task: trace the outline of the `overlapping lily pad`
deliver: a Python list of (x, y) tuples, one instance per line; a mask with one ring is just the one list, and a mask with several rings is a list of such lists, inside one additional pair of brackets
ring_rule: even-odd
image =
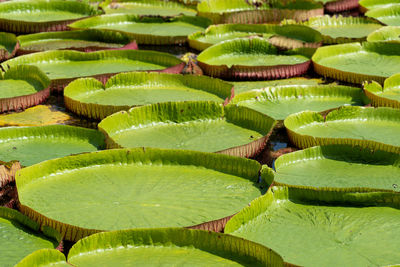
[(343, 107), (328, 114), (324, 120), (323, 116), (316, 112), (306, 111), (291, 115), (285, 119), (284, 124), (288, 131), (290, 140), (298, 147), (303, 148), (319, 145), (336, 144), (345, 144), (356, 145), (369, 148), (373, 150), (382, 150), (396, 153), (400, 152), (400, 142), (398, 135), (400, 128), (400, 109), (395, 109), (382, 107), (380, 108)]
[(50, 80), (40, 69), (34, 66), (24, 65), (19, 65), (9, 69), (5, 73), (1, 73), (0, 82), (0, 112), (24, 109), (44, 102), (48, 97), (50, 93)]
[(321, 112), (337, 108), (344, 105), (364, 105), (366, 101), (365, 97), (361, 89), (352, 87), (333, 84), (331, 85), (314, 85), (308, 86), (300, 85), (296, 85), (281, 87), (267, 87), (263, 89), (251, 91), (236, 95), (232, 102), (238, 105), (250, 108), (267, 115), (277, 120), (283, 120), (291, 114), (306, 110)]
[(100, 51), (88, 53), (68, 50), (57, 50), (30, 54), (11, 59), (1, 64), (5, 68), (21, 64), (35, 65), (48, 75), (52, 82), (51, 84), (52, 90), (62, 91), (64, 87), (74, 79), (82, 77), (94, 77), (105, 83), (108, 78), (113, 75), (120, 72), (135, 71), (158, 71), (176, 73), (180, 73), (184, 67), (184, 63), (173, 55), (161, 52), (138, 50), (114, 50)]
[(131, 107), (162, 102), (181, 101), (203, 101), (207, 100), (221, 103), (229, 101), (233, 95), (233, 85), (218, 79), (214, 79), (204, 76), (157, 73), (147, 73), (133, 72), (119, 74), (109, 79), (105, 85), (93, 78), (77, 80), (71, 83), (65, 88), (64, 97), (65, 106), (70, 110), (76, 114), (95, 119), (102, 119), (120, 110), (127, 110)]
[(365, 42), (363, 43), (352, 43), (320, 47), (312, 57), (314, 69), (318, 74), (328, 77), (343, 81), (362, 84), (365, 81), (374, 80), (382, 84), (386, 78), (400, 72), (400, 44), (373, 42), (374, 43)]
[(320, 79), (308, 79), (301, 77), (297, 78), (294, 78), (278, 80), (264, 81), (251, 81), (235, 82), (231, 82), (234, 86), (235, 95), (248, 91), (262, 89), (268, 87), (281, 87), (304, 86), (316, 86), (324, 82)]
[[(284, 266), (282, 258), (270, 249), (255, 243), (239, 238), (223, 234), (196, 230), (190, 230), (182, 228), (162, 228), (160, 229), (132, 230), (115, 231), (95, 234), (78, 241), (71, 249), (68, 256), (68, 263), (78, 266), (98, 265), (100, 261), (105, 266), (157, 266), (161, 261), (163, 265), (218, 266)], [(45, 249), (28, 255), (17, 267), (21, 267), (52, 263), (59, 264), (66, 264), (65, 256), (55, 250)]]
[(203, 16), (211, 19), (214, 24), (235, 23), (254, 24), (273, 22), (279, 22), (284, 19), (294, 19), (298, 21), (302, 21), (314, 16), (323, 15), (323, 5), (315, 2), (306, 0), (294, 1), (260, 1), (234, 0), (227, 1), (211, 0), (207, 0), (198, 4), (197, 8), (200, 16)]
[(67, 24), (79, 19), (99, 14), (102, 12), (90, 6), (89, 4), (82, 1), (70, 1), (54, 0), (50, 1), (40, 0), (33, 1), (25, 0), (20, 1), (9, 1), (0, 3), (0, 30), (9, 32), (20, 33), (29, 33), (49, 31), (58, 31), (67, 29)]
[[(309, 192), (299, 189), (283, 187), (272, 187), (265, 195), (253, 201), (250, 206), (245, 208), (228, 222), (225, 229), (225, 233), (245, 238), (271, 248), (281, 255), (285, 262), (302, 266), (386, 266), (399, 264), (400, 258), (397, 252), (400, 245), (400, 210), (385, 205), (398, 205), (398, 200), (397, 194), (380, 192), (374, 193), (367, 193), (323, 192), (319, 191)], [(379, 203), (384, 206), (375, 206)]]
[(220, 231), (227, 217), (233, 215), (252, 200), (265, 192), (265, 182), (258, 183), (260, 166), (258, 162), (242, 158), (218, 154), (179, 150), (166, 150), (147, 148), (136, 149), (115, 149), (77, 155), (44, 162), (22, 169), (17, 173), (16, 181), (22, 212), (41, 224), (51, 226), (61, 232), (65, 239), (75, 241), (98, 231), (141, 228), (176, 227), (197, 225), (198, 228)]
[(66, 267), (70, 267), (71, 265), (66, 262), (66, 259), (63, 253), (58, 250), (52, 249), (40, 249), (30, 254), (24, 258), (13, 267), (20, 267), (43, 266), (49, 266)]
[(384, 87), (377, 83), (373, 81), (370, 83), (364, 83), (364, 90), (366, 94), (371, 101), (373, 106), (382, 107), (387, 107), (400, 108), (400, 74), (396, 74), (385, 80)]
[(99, 29), (109, 31), (115, 31), (129, 34), (138, 44), (159, 45), (185, 43), (187, 40), (187, 36), (195, 32), (203, 30), (211, 24), (209, 20), (204, 18), (188, 16), (167, 17), (142, 16), (122, 14), (115, 14), (111, 15), (104, 15), (86, 19), (70, 24), (69, 27), (73, 29)]
[(400, 43), (400, 27), (398, 26), (385, 26), (375, 31), (368, 35), (367, 40), (369, 42), (383, 42)]
[(310, 59), (306, 56), (297, 51), (291, 51), (287, 53), (283, 52), (279, 52), (277, 48), (271, 44), (264, 38), (255, 37), (253, 38), (239, 38), (222, 42), (208, 48), (201, 53), (197, 58), (199, 65), (207, 75), (215, 77), (222, 77), (228, 79), (270, 79), (287, 78), (304, 74), (307, 70), (310, 64)]
[(146, 16), (179, 16), (177, 15), (195, 16), (197, 15), (197, 11), (194, 7), (188, 6), (178, 2), (169, 1), (151, 0), (108, 0), (102, 3), (102, 7), (106, 14), (120, 13), (127, 14), (132, 14)]
[(280, 48), (288, 49), (292, 49), (304, 47), (318, 48), (322, 43), (322, 38), (320, 33), (304, 25), (294, 25), (258, 24), (249, 25), (247, 24), (224, 24), (222, 25), (212, 25), (205, 30), (205, 31), (193, 33), (188, 37), (190, 46), (195, 49), (199, 50), (203, 50), (219, 42), (241, 37), (254, 36), (261, 36), (269, 40), (271, 43)]
[(10, 33), (0, 32), (0, 61), (3, 61), (8, 59), (14, 56), (15, 55), (19, 45), (17, 38), (14, 34)]
[(6, 267), (13, 266), (26, 256), (39, 249), (48, 248), (55, 248), (59, 245), (60, 237), (54, 230), (47, 228), (43, 229), (47, 235), (47, 236), (42, 233), (39, 233), (39, 225), (27, 217), (15, 210), (9, 209), (4, 207), (0, 207), (0, 250), (1, 254), (0, 261), (0, 265)]
[(400, 4), (396, 2), (396, 4), (389, 5), (382, 7), (378, 8), (374, 8), (370, 10), (365, 13), (365, 16), (376, 19), (377, 20), (387, 25), (392, 26), (400, 26)]
[(53, 50), (65, 49), (89, 52), (107, 49), (119, 49), (133, 42), (131, 38), (126, 34), (114, 32), (108, 32), (97, 30), (84, 30), (80, 31), (67, 31), (57, 32), (39, 33), (19, 36), (18, 38), (20, 45), (18, 50), (18, 54), (24, 54), (44, 51)]
[(345, 43), (357, 41), (365, 41), (368, 35), (374, 31), (382, 27), (382, 24), (374, 20), (367, 18), (358, 17), (326, 16), (322, 16), (318, 17), (314, 17), (309, 19), (305, 24), (310, 27), (318, 31), (322, 34), (324, 43), (327, 44)]
[(10, 127), (0, 128), (0, 160), (4, 161), (19, 160), (23, 166), (28, 166), (46, 160), (83, 152), (95, 151), (104, 148), (104, 138), (103, 134), (95, 130), (88, 129), (77, 127), (61, 125), (50, 125), (52, 126), (28, 127)]
[(378, 151), (345, 145), (328, 145), (330, 146), (314, 147), (281, 156), (275, 162), (276, 173), (273, 182), (276, 185), (283, 185), (292, 187), (308, 189), (337, 191), (342, 190), (348, 192), (361, 192), (378, 191), (399, 192), (400, 188), (400, 154)]
[(318, 0), (318, 2), (322, 2), (324, 5), (325, 11), (329, 13), (334, 13), (346, 11), (358, 8), (359, 6), (359, 0)]
[(359, 1), (360, 7), (361, 7), (365, 9), (371, 9), (384, 8), (389, 7), (396, 4), (400, 4), (400, 1), (398, 0), (361, 0)]
[(230, 105), (225, 107), (215, 102), (170, 102), (145, 106), (114, 114), (103, 120), (99, 125), (99, 129), (104, 132), (107, 137), (107, 144), (108, 148), (123, 147), (152, 147), (195, 150), (206, 152), (215, 152), (244, 157), (252, 157), (259, 153), (265, 146), (268, 138), (276, 122), (269, 117), (247, 108)]

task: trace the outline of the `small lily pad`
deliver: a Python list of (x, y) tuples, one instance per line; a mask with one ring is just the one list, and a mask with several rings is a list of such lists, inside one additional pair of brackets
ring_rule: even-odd
[(384, 88), (380, 84), (373, 81), (370, 83), (364, 83), (364, 90), (366, 94), (371, 101), (373, 106), (382, 107), (387, 107), (400, 108), (400, 74), (396, 74), (386, 79), (384, 83)]

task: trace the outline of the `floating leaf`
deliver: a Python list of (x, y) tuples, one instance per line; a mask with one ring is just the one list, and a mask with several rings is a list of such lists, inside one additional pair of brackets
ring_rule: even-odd
[(184, 75), (160, 73), (147, 73), (134, 72), (115, 75), (109, 79), (105, 85), (93, 78), (87, 79), (80, 79), (71, 83), (65, 88), (64, 97), (64, 101), (67, 108), (76, 114), (95, 119), (102, 119), (118, 111), (127, 110), (131, 107), (162, 102), (207, 100), (219, 102), (229, 101), (232, 96), (232, 85), (226, 82), (217, 79), (213, 79), (206, 76)]
[(75, 241), (99, 231), (138, 228), (177, 227), (203, 224), (200, 228), (221, 230), (225, 219), (219, 220), (235, 213), (245, 206), (253, 199), (265, 193), (265, 182), (258, 183), (260, 164), (256, 161), (219, 154), (180, 150), (166, 150), (147, 148), (115, 149), (83, 154), (47, 161), (22, 169), (17, 173), (16, 181), (22, 212), (41, 224), (51, 226), (61, 232), (65, 239)]
[(400, 141), (397, 137), (397, 134), (400, 130), (400, 110), (389, 108), (343, 107), (339, 109), (331, 112), (325, 118), (317, 112), (306, 111), (291, 115), (285, 119), (284, 124), (288, 131), (290, 140), (298, 147), (303, 148), (319, 145), (338, 144), (349, 144), (369, 148), (373, 150), (382, 150), (396, 153), (400, 152)]
[(0, 61), (3, 61), (13, 57), (15, 54), (19, 46), (17, 38), (14, 34), (10, 33), (0, 32)]
[(368, 98), (370, 99), (373, 106), (382, 107), (387, 107), (400, 108), (400, 74), (396, 74), (385, 80), (383, 89), (381, 85), (373, 81), (370, 83), (364, 83), (364, 91)]
[(375, 8), (370, 10), (365, 13), (365, 16), (376, 19), (377, 20), (387, 25), (392, 26), (400, 26), (400, 3), (395, 3), (397, 4), (394, 4), (378, 8)]
[(367, 40), (369, 42), (385, 42), (396, 43), (400, 43), (400, 27), (398, 26), (385, 26), (375, 31), (368, 35)]
[(13, 267), (19, 267), (44, 266), (71, 267), (71, 265), (66, 262), (66, 259), (63, 253), (62, 254), (59, 250), (51, 249), (40, 249), (30, 254), (24, 258), (17, 264)]

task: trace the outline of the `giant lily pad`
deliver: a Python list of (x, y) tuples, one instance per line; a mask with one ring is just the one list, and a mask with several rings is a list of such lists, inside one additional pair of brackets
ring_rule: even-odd
[(222, 77), (230, 79), (237, 78), (244, 79), (248, 78), (257, 79), (268, 79), (287, 78), (304, 74), (307, 70), (310, 64), (309, 58), (303, 55), (294, 53), (290, 54), (279, 53), (276, 47), (269, 43), (266, 39), (256, 37), (254, 38), (239, 38), (222, 42), (208, 48), (201, 53), (197, 58), (199, 65), (207, 75), (215, 77)]
[(57, 50), (30, 54), (11, 59), (1, 64), (4, 68), (21, 64), (35, 65), (47, 74), (52, 81), (51, 89), (61, 91), (69, 83), (76, 78), (85, 77), (95, 77), (104, 82), (111, 76), (119, 72), (136, 71), (162, 71), (176, 73), (180, 73), (184, 66), (183, 62), (172, 55), (166, 53), (151, 51), (127, 50), (110, 50), (87, 53), (75, 51), (63, 50)]
[(50, 125), (52, 126), (30, 127), (10, 127), (0, 128), (0, 160), (4, 161), (19, 160), (23, 166), (28, 166), (46, 160), (83, 152), (95, 151), (104, 147), (104, 136), (99, 131), (77, 127), (61, 125)]
[(134, 72), (118, 74), (109, 79), (105, 85), (93, 78), (77, 80), (71, 83), (65, 88), (64, 97), (64, 101), (67, 108), (73, 112), (91, 118), (98, 119), (102, 119), (109, 115), (121, 110), (127, 110), (131, 107), (162, 102), (179, 101), (193, 101), (206, 100), (220, 102), (229, 101), (233, 94), (233, 90), (232, 85), (224, 81), (203, 76), (171, 74), (159, 73), (147, 73)]
[[(316, 191), (312, 193), (307, 191), (282, 187), (272, 187), (265, 195), (252, 202), (250, 207), (245, 208), (228, 222), (225, 229), (225, 233), (245, 238), (269, 247), (281, 255), (285, 261), (294, 264), (304, 266), (386, 266), (399, 264), (400, 256), (397, 252), (400, 245), (400, 210), (396, 208), (377, 206), (376, 201), (398, 201), (398, 197), (390, 192), (386, 198), (382, 193), (346, 193), (342, 192), (330, 193)], [(320, 203), (309, 199), (313, 196), (319, 196)]]
[(400, 44), (384, 43), (372, 42), (374, 43), (364, 42), (363, 44), (357, 43), (352, 43), (320, 47), (312, 57), (314, 69), (318, 74), (343, 81), (362, 84), (364, 81), (373, 80), (383, 83), (386, 78), (396, 73), (400, 72)]
[(384, 8), (389, 7), (396, 4), (400, 4), (400, 1), (398, 0), (360, 0), (359, 3), (360, 7), (364, 8), (365, 9), (371, 9)]
[(197, 8), (200, 16), (203, 16), (211, 19), (214, 24), (229, 23), (255, 24), (273, 22), (279, 22), (284, 19), (294, 19), (298, 21), (302, 21), (314, 16), (323, 15), (323, 8), (322, 4), (307, 0), (291, 1), (259, 1), (259, 2), (243, 0), (232, 0), (228, 1), (208, 0), (198, 4)]
[(387, 25), (392, 26), (400, 26), (400, 4), (396, 2), (396, 4), (385, 6), (387, 7), (375, 8), (370, 10), (365, 13), (365, 16), (376, 19), (377, 20)]
[(385, 26), (375, 31), (368, 35), (367, 40), (369, 42), (383, 42), (400, 43), (400, 26)]
[(58, 31), (67, 29), (66, 25), (78, 19), (99, 14), (100, 12), (86, 3), (78, 1), (72, 1), (52, 0), (53, 1), (38, 0), (32, 1), (26, 0), (20, 1), (9, 1), (0, 3), (0, 30), (18, 33), (28, 33), (48, 31)]
[(0, 260), (0, 265), (6, 267), (13, 266), (26, 256), (39, 249), (48, 248), (56, 248), (58, 245), (60, 240), (56, 233), (50, 229), (44, 229), (48, 236), (38, 232), (39, 228), (38, 224), (15, 210), (9, 209), (4, 207), (0, 207), (0, 251), (1, 255)]
[(269, 135), (276, 122), (269, 117), (249, 109), (230, 105), (225, 107), (215, 102), (171, 102), (145, 106), (114, 114), (103, 120), (99, 125), (99, 129), (107, 135), (107, 144), (108, 148), (121, 147), (152, 147), (185, 149), (209, 152), (215, 152), (244, 157), (253, 157), (264, 148)]
[(81, 31), (67, 31), (57, 32), (39, 33), (19, 36), (18, 38), (20, 45), (18, 50), (18, 54), (24, 54), (45, 51), (52, 50), (67, 49), (88, 52), (106, 49), (119, 49), (132, 42), (131, 38), (125, 34), (114, 32), (108, 32), (97, 30), (83, 30)]
[[(68, 263), (78, 266), (102, 265), (103, 266), (158, 266), (160, 262), (164, 265), (181, 266), (284, 266), (282, 258), (272, 250), (261, 245), (243, 239), (228, 235), (198, 230), (190, 230), (182, 228), (160, 228), (162, 229), (126, 230), (95, 234), (78, 241), (71, 249), (68, 256)], [(22, 261), (16, 267), (26, 267), (52, 263), (59, 264), (66, 264), (65, 256), (55, 250), (44, 249), (31, 254)]]
[(204, 31), (193, 33), (188, 37), (190, 46), (195, 49), (199, 50), (203, 50), (219, 42), (236, 38), (257, 35), (268, 39), (273, 44), (280, 48), (293, 49), (303, 47), (312, 47), (314, 48), (319, 47), (322, 43), (322, 38), (320, 33), (304, 25), (287, 25), (265, 24), (258, 25), (258, 24), (249, 25), (245, 24), (226, 24), (222, 25), (212, 25)]
[(210, 221), (219, 220), (237, 212), (252, 200), (265, 192), (265, 182), (258, 183), (260, 164), (256, 161), (219, 154), (179, 150), (166, 150), (146, 148), (135, 149), (115, 149), (77, 155), (44, 162), (22, 169), (17, 173), (16, 181), (22, 212), (44, 225), (51, 225), (62, 233), (65, 239), (75, 241), (98, 231), (115, 230), (135, 228), (178, 227), (203, 224), (202, 228), (210, 229), (213, 224), (205, 224)]
[(0, 32), (0, 61), (3, 61), (8, 59), (14, 56), (19, 46), (17, 38), (14, 34), (10, 33), (8, 33)]
[(304, 148), (317, 145), (338, 144), (346, 144), (357, 145), (363, 147), (367, 147), (374, 150), (383, 150), (391, 152), (400, 152), (400, 141), (397, 137), (400, 130), (400, 110), (388, 108), (343, 107), (328, 114), (325, 118), (316, 112), (306, 111), (291, 115), (285, 119), (284, 123), (288, 131), (289, 137), (294, 144), (300, 148)]
[(268, 87), (281, 87), (304, 86), (316, 86), (324, 82), (320, 79), (308, 79), (301, 77), (298, 78), (294, 78), (278, 80), (262, 81), (252, 81), (234, 82), (231, 83), (234, 85), (234, 90), (236, 95), (248, 91), (262, 89)]
[(318, 0), (318, 2), (322, 2), (324, 5), (325, 11), (330, 13), (334, 13), (346, 11), (358, 8), (359, 6), (359, 0)]
[(345, 43), (357, 41), (362, 41), (366, 40), (367, 36), (374, 31), (382, 27), (382, 24), (374, 20), (367, 18), (358, 17), (326, 16), (321, 16), (319, 17), (314, 17), (309, 19), (305, 24), (310, 27), (318, 31), (322, 34), (323, 38), (325, 44)]
[(400, 154), (378, 151), (345, 145), (328, 145), (330, 146), (314, 147), (284, 155), (275, 160), (275, 167), (276, 171), (273, 183), (276, 185), (282, 185), (300, 188), (312, 188), (318, 190), (338, 190), (358, 192), (377, 191), (392, 191), (399, 192), (400, 178)]
[(251, 91), (236, 95), (232, 102), (240, 106), (244, 106), (258, 111), (271, 117), (277, 120), (283, 120), (291, 114), (306, 110), (311, 110), (321, 112), (336, 108), (345, 105), (364, 105), (364, 95), (361, 89), (352, 87), (333, 84), (329, 85), (306, 86), (302, 85), (298, 86), (295, 85), (282, 87), (268, 87), (263, 89)]
[(122, 14), (114, 14), (112, 15), (107, 15), (99, 16), (82, 20), (69, 25), (70, 28), (75, 29), (97, 29), (122, 32), (128, 34), (135, 39), (138, 44), (161, 45), (170, 44), (177, 44), (187, 42), (187, 36), (193, 33), (204, 29), (210, 25), (210, 21), (207, 19), (199, 17), (184, 16), (174, 17), (166, 17), (142, 16)]
[(106, 14), (120, 13), (127, 14), (132, 14), (146, 16), (176, 16), (181, 15), (192, 16), (196, 16), (197, 12), (195, 8), (183, 4), (178, 2), (167, 1), (153, 0), (107, 0), (101, 5)]
[(371, 101), (373, 106), (382, 106), (387, 107), (400, 108), (400, 74), (396, 74), (385, 80), (384, 87), (377, 83), (373, 81), (370, 83), (364, 83), (364, 90), (366, 94)]
[(1, 73), (0, 82), (0, 112), (22, 109), (36, 105), (45, 101), (48, 97), (50, 93), (50, 80), (41, 70), (34, 66), (24, 65), (19, 65), (9, 69), (5, 73)]

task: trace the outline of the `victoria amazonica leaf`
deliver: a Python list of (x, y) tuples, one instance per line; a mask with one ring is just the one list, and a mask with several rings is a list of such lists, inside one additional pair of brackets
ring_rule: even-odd
[(61, 125), (50, 125), (52, 126), (30, 127), (10, 127), (0, 128), (0, 160), (4, 161), (19, 160), (23, 166), (29, 166), (45, 160), (66, 156), (77, 153), (95, 151), (104, 148), (104, 137), (99, 131), (77, 127)]
[(39, 225), (27, 217), (15, 210), (3, 207), (0, 207), (0, 251), (1, 255), (0, 260), (0, 265), (6, 267), (13, 266), (26, 256), (37, 250), (45, 248), (56, 248), (59, 243), (58, 236), (49, 229), (47, 236), (39, 232)]
[(6, 60), (14, 56), (18, 48), (18, 42), (17, 38), (14, 34), (10, 33), (0, 32), (0, 59), (1, 61)]
[(384, 87), (377, 83), (373, 81), (370, 83), (364, 83), (364, 91), (374, 106), (383, 106), (396, 108), (400, 108), (400, 74), (396, 74), (386, 79), (384, 83)]
[(385, 26), (375, 31), (368, 35), (367, 40), (369, 42), (383, 42), (400, 43), (400, 26)]
[(314, 69), (318, 74), (331, 78), (352, 83), (357, 83), (361, 84), (365, 81), (374, 80), (382, 84), (385, 79), (400, 71), (400, 44), (379, 42), (350, 43), (339, 45), (333, 45), (318, 48), (312, 58)]
[(313, 188), (321, 190), (339, 190), (356, 192), (377, 191), (392, 191), (399, 192), (400, 176), (400, 154), (378, 151), (345, 145), (331, 145), (327, 146), (319, 146), (306, 149), (283, 155), (275, 161), (275, 167), (276, 171), (274, 181), (274, 185), (282, 185), (299, 188)]
[(243, 79), (270, 79), (287, 78), (300, 75), (306, 72), (310, 64), (310, 59), (306, 56), (300, 53), (296, 54), (296, 50), (289, 54), (283, 52), (279, 52), (277, 48), (271, 44), (264, 38), (255, 37), (253, 38), (240, 38), (224, 41), (208, 48), (199, 54), (197, 58), (199, 65), (207, 75), (215, 77), (222, 77), (228, 79), (232, 79), (236, 78)]
[(180, 72), (183, 67), (176, 70), (171, 67), (183, 65), (182, 61), (170, 54), (155, 51), (133, 50), (110, 50), (87, 53), (67, 50), (57, 50), (55, 51), (39, 52), (18, 57), (7, 61), (2, 64), (4, 68), (21, 64), (27, 64), (36, 66), (48, 75), (52, 82), (51, 86), (53, 90), (62, 90), (68, 83), (77, 78), (93, 76), (105, 82), (110, 76), (120, 72), (137, 71), (166, 71), (170, 70), (174, 72)]
[(63, 253), (58, 250), (54, 249), (40, 249), (30, 254), (24, 258), (13, 267), (29, 267), (33, 266), (48, 267), (52, 266), (53, 267), (70, 267), (71, 265), (66, 262), (66, 259)]
[(88, 3), (76, 1), (68, 1), (54, 0), (50, 1), (40, 0), (33, 1), (25, 0), (20, 1), (9, 1), (0, 3), (0, 29), (7, 32), (26, 33), (49, 31), (58, 31), (67, 29), (66, 25), (72, 21), (91, 16), (97, 15), (101, 12), (90, 6)]
[(127, 112), (116, 113), (103, 120), (99, 125), (99, 129), (106, 134), (108, 147), (152, 147), (194, 150), (208, 152), (218, 152), (237, 156), (248, 157), (254, 156), (264, 148), (266, 141), (276, 122), (269, 117), (247, 108), (229, 105), (225, 107), (215, 102), (168, 102), (164, 103), (149, 105), (132, 109)]
[(190, 46), (198, 50), (203, 50), (222, 41), (230, 40), (235, 38), (251, 36), (262, 36), (270, 41), (269, 42), (281, 48), (288, 49), (293, 49), (303, 47), (320, 47), (322, 40), (321, 34), (317, 31), (303, 25), (287, 25), (265, 24), (223, 24), (221, 25), (211, 25), (204, 31), (197, 32), (192, 34), (188, 37)]
[(71, 83), (65, 88), (64, 97), (66, 107), (73, 112), (77, 114), (96, 119), (102, 119), (109, 115), (121, 110), (127, 110), (131, 107), (162, 102), (181, 101), (213, 101), (221, 103), (231, 99), (233, 85), (218, 79), (214, 79), (206, 76), (155, 73), (131, 72), (116, 75), (109, 79), (105, 85), (93, 78), (87, 79), (80, 79)]
[(321, 112), (333, 109), (345, 105), (363, 105), (367, 101), (361, 89), (353, 87), (332, 84), (330, 85), (297, 85), (269, 87), (237, 94), (231, 102), (244, 107), (250, 108), (267, 115), (277, 120), (283, 120), (291, 114), (306, 110)]
[(119, 0), (115, 1), (105, 1), (102, 5), (104, 10), (106, 14), (110, 14), (119, 13), (127, 14), (159, 16), (174, 16), (181, 15), (192, 16), (196, 16), (197, 12), (195, 8), (179, 3), (170, 1), (148, 0)]
[(400, 5), (398, 2), (397, 4), (389, 5), (384, 7), (371, 9), (365, 13), (365, 16), (376, 19), (377, 20), (389, 26), (400, 26)]
[(277, 80), (265, 81), (251, 81), (235, 82), (231, 82), (234, 86), (235, 95), (240, 94), (244, 92), (261, 89), (268, 87), (281, 87), (304, 86), (315, 86), (320, 84), (324, 81), (320, 79), (309, 79), (300, 77), (298, 78), (293, 78)]
[(306, 111), (290, 115), (284, 122), (291, 140), (297, 147), (304, 148), (317, 145), (336, 144), (346, 144), (357, 145), (363, 147), (367, 147), (374, 150), (383, 150), (391, 152), (400, 152), (400, 141), (397, 137), (400, 129), (400, 110), (391, 108), (374, 108), (352, 107), (343, 107), (338, 110), (330, 112), (325, 118), (316, 112)]
[(207, 28), (211, 23), (208, 19), (199, 17), (188, 16), (166, 17), (143, 16), (123, 14), (114, 14), (112, 15), (105, 15), (81, 20), (69, 25), (70, 28), (75, 29), (97, 29), (122, 32), (130, 35), (139, 44), (159, 45), (185, 43), (187, 40), (187, 36), (193, 33)]
[(389, 7), (393, 5), (400, 4), (400, 1), (398, 0), (360, 0), (359, 2), (360, 6), (366, 9), (373, 9)]
[[(379, 266), (396, 265), (400, 260), (400, 256), (397, 252), (400, 244), (400, 209), (372, 204), (380, 198), (376, 197), (378, 193), (336, 193), (337, 200), (329, 198), (332, 194), (325, 192), (317, 192), (323, 202), (307, 200), (312, 194), (303, 190), (284, 187), (272, 187), (265, 195), (252, 202), (250, 206), (245, 208), (228, 222), (225, 229), (225, 233), (248, 239), (271, 248), (281, 255), (285, 262), (302, 266)], [(390, 201), (394, 194), (391, 195), (381, 201)]]
[(309, 19), (305, 24), (310, 27), (318, 31), (322, 34), (324, 43), (327, 44), (345, 43), (357, 41), (365, 41), (368, 35), (374, 31), (382, 27), (383, 25), (376, 21), (371, 19), (359, 17), (344, 17), (340, 16), (336, 17), (326, 16), (321, 16), (319, 17), (314, 17)]
[[(51, 225), (62, 233), (65, 239), (76, 241), (85, 236), (101, 231), (138, 228), (179, 227), (201, 224), (233, 215), (252, 200), (265, 192), (265, 182), (258, 183), (260, 164), (256, 161), (219, 154), (180, 150), (166, 150), (147, 148), (115, 149), (77, 155), (44, 162), (25, 168), (17, 173), (16, 180), (22, 212), (44, 225)], [(206, 224), (203, 229), (209, 229)]]

